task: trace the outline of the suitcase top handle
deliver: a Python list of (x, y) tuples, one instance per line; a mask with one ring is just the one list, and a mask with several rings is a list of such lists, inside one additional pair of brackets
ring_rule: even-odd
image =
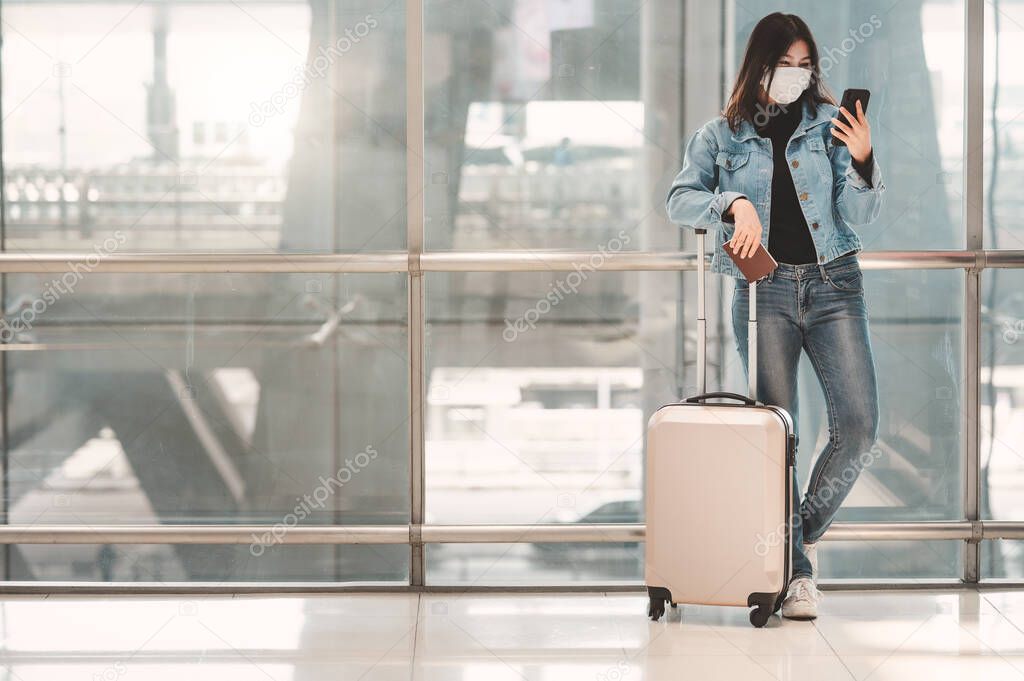
[(759, 404), (756, 400), (740, 394), (729, 392), (709, 392), (690, 397), (683, 401), (686, 403), (699, 403), (712, 398), (720, 398), (740, 401), (749, 406), (755, 406)]

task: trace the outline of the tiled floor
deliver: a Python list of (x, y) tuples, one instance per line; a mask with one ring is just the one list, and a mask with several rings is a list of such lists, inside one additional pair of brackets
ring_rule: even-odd
[(1024, 679), (1024, 592), (827, 592), (820, 617), (814, 624), (773, 619), (764, 630), (752, 629), (743, 609), (684, 606), (656, 624), (645, 617), (646, 598), (631, 594), (545, 594), (431, 595), (372, 594), (193, 597), (169, 596), (0, 596), (0, 678), (18, 681), (72, 679), (214, 680), (257, 679), (278, 681), (351, 680), (544, 680), (635, 681), (646, 679), (798, 679), (802, 681), (914, 679)]

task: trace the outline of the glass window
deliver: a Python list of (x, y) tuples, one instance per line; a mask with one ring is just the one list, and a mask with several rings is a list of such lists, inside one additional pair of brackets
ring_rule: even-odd
[[(1024, 269), (991, 269), (983, 272), (982, 285), (983, 304), (982, 355), (980, 380), (981, 414), (980, 424), (981, 440), (980, 460), (981, 496), (983, 517), (1001, 520), (1024, 520), (1024, 505), (1021, 501), (1024, 486), (1024, 361)], [(1019, 541), (998, 541), (985, 543), (987, 564), (986, 573), (989, 577), (1019, 577), (1024, 571), (1024, 555)]]
[[(428, 322), (427, 515), (429, 523), (466, 524), (639, 522), (642, 517), (643, 439), (648, 416), (660, 405), (694, 393), (695, 331), (690, 312), (681, 313), (677, 301), (696, 297), (696, 274), (596, 272), (575, 281), (570, 273), (429, 274), (426, 281)], [(866, 468), (839, 515), (840, 521), (955, 520), (961, 517), (961, 317), (963, 272), (955, 270), (866, 272), (873, 349), (878, 372), (882, 419), (875, 463)], [(520, 579), (541, 582), (551, 578), (640, 579), (641, 544), (595, 546), (541, 545), (507, 553), (503, 561), (522, 560)], [(806, 482), (811, 464), (828, 440), (825, 399), (810, 365), (800, 367), (800, 480)], [(725, 306), (709, 306), (709, 387), (745, 392), (745, 382), (727, 318), (716, 312)], [(853, 576), (866, 579), (914, 576), (912, 552), (893, 551), (886, 566), (866, 559), (879, 546), (865, 544), (856, 560), (842, 563), (861, 566)], [(445, 583), (466, 572), (472, 546), (431, 548), (431, 581)], [(956, 551), (943, 558), (942, 575), (953, 576)], [(635, 399), (616, 404), (614, 392), (634, 393)], [(578, 554), (590, 557), (582, 574)], [(850, 543), (842, 552), (858, 552), (857, 543)]]
[[(592, 248), (621, 226), (644, 224), (651, 208), (660, 209), (659, 191), (645, 174), (644, 159), (665, 149), (660, 118), (680, 118), (652, 91), (641, 90), (644, 78), (668, 78), (663, 72), (640, 75), (647, 57), (639, 33), (644, 3), (599, 4), (587, 1), (560, 3), (567, 11), (552, 11), (546, 2), (517, 2), (506, 15), (475, 4), (438, 1), (428, 3), (427, 54), (437, 54), (440, 67), (427, 82), (427, 140), (432, 183), (427, 190), (427, 245), (435, 249), (536, 248)], [(873, 139), (889, 191), (880, 220), (859, 230), (865, 248), (962, 248), (963, 2), (895, 3), (881, 1), (824, 3), (801, 0), (782, 3), (757, 0), (732, 6), (729, 43), (734, 48), (725, 66), (731, 77), (753, 26), (762, 16), (779, 9), (800, 14), (808, 21), (819, 43), (823, 72), (838, 98), (846, 86), (872, 89)], [(687, 73), (717, 73), (713, 54), (686, 54), (707, 64), (687, 63)], [(662, 243), (677, 228), (661, 222), (644, 237)], [(697, 109), (712, 113), (723, 103), (717, 99)], [(687, 137), (703, 120), (693, 120), (682, 133)], [(670, 45), (672, 36), (659, 34)]]
[(819, 556), (820, 577), (828, 582), (841, 584), (845, 581), (862, 582), (866, 580), (919, 580), (926, 581), (957, 580), (962, 572), (962, 556), (961, 545), (954, 541), (827, 541), (822, 544)]
[[(647, 415), (661, 404), (675, 400), (681, 375), (677, 344), (676, 294), (681, 276), (675, 273), (582, 272), (427, 274), (427, 321), (426, 510), (428, 522), (443, 524), (634, 523), (642, 521), (643, 442)], [(458, 582), (499, 555), (518, 566), (519, 582), (567, 581), (571, 578), (640, 580), (643, 545), (635, 543), (617, 545), (449, 545), (428, 547), (428, 581), (433, 584)], [(496, 573), (487, 580), (507, 581)], [(633, 399), (614, 399), (628, 393)]]
[[(865, 468), (838, 515), (836, 521), (896, 521), (958, 519), (962, 517), (961, 481), (962, 333), (963, 272), (958, 270), (867, 270), (864, 277), (872, 349), (876, 366), (880, 412), (879, 436), (873, 449), (873, 463)], [(805, 353), (799, 367), (799, 436), (798, 471), (802, 485), (806, 483), (812, 463), (829, 441), (825, 397)], [(733, 353), (737, 370), (742, 371), (737, 353)], [(735, 379), (742, 385), (742, 373)]]
[(10, 581), (27, 582), (139, 582), (160, 585), (180, 585), (186, 583), (239, 584), (249, 582), (370, 582), (397, 585), (407, 582), (409, 549), (400, 545), (354, 545), (320, 546), (255, 544), (251, 545), (112, 545), (67, 544), (61, 545), (10, 545), (5, 578)]
[[(155, 547), (137, 554), (155, 556), (158, 548), (176, 554), (181, 562), (167, 566), (167, 579), (225, 579), (233, 571), (270, 580), (311, 575), (316, 564), (320, 579), (334, 579), (331, 561), (348, 560), (353, 546), (267, 552), (293, 524), (404, 524), (408, 522), (408, 372), (404, 275), (114, 275), (91, 273), (61, 294), (49, 275), (9, 275), (6, 326), (7, 518), (13, 524), (118, 524), (219, 523), (266, 524), (270, 529), (250, 547)], [(29, 574), (128, 578), (127, 565), (103, 573), (101, 564), (75, 567), (88, 554), (115, 561), (125, 546), (91, 554), (83, 547), (24, 547), (11, 547)], [(373, 574), (373, 551), (359, 549), (362, 573)], [(140, 571), (133, 579), (151, 581)]]
[[(429, 63), (425, 97), (428, 183), (426, 194), (426, 247), (433, 249), (595, 248), (621, 229), (633, 230), (652, 210), (650, 193), (644, 183), (644, 151), (656, 143), (647, 135), (640, 74), (643, 43), (639, 35), (644, 3), (639, 0), (602, 3), (585, 0), (550, 2), (540, 0), (494, 3), (475, 1), (428, 0), (425, 4), (427, 31), (423, 50)], [(641, 248), (637, 237), (627, 248)]]
[(1019, 0), (997, 0), (985, 4), (986, 18), (985, 31), (985, 193), (984, 200), (985, 222), (985, 248), (1024, 249), (1024, 218), (1020, 209), (1019, 180), (1024, 164), (1024, 124), (1019, 117), (1024, 104), (1024, 79), (1020, 72), (1024, 34), (1024, 3)]
[[(387, 0), (192, 2), (128, 5), (104, 1), (60, 5), (3, 5), (1, 252), (178, 252), (345, 253), (406, 250), (406, 164), (424, 165), (425, 247), (442, 251), (569, 249), (606, 253), (679, 250), (690, 234), (663, 219), (664, 190), (683, 162), (677, 150), (719, 108), (754, 24), (773, 10), (801, 14), (818, 38), (822, 70), (837, 99), (846, 87), (869, 88), (873, 140), (888, 190), (880, 220), (857, 229), (866, 251), (964, 248), (964, 211), (984, 211), (986, 248), (1023, 249), (1014, 175), (1024, 143), (1017, 50), (1024, 24), (1024, 0), (985, 2), (985, 206), (964, 206), (965, 0), (699, 3), (575, 0), (428, 0), (424, 1), (424, 157), (406, 152), (406, 3)], [(69, 266), (53, 273), (0, 276), (6, 522), (19, 524), (192, 523), (404, 525), (410, 521), (408, 275), (101, 274)], [(657, 406), (696, 392), (695, 272), (599, 272), (585, 264), (573, 271), (427, 273), (425, 279), (426, 524), (642, 523), (645, 425)], [(839, 514), (838, 521), (957, 520), (963, 518), (963, 270), (869, 270), (865, 277), (882, 418), (875, 457)], [(78, 581), (398, 581), (409, 578), (408, 546), (282, 546), (254, 541), (253, 546), (7, 546), (5, 579)], [(988, 270), (982, 275), (981, 472), (983, 518), (1021, 521), (1022, 362), (1024, 302), (1021, 270)], [(644, 545), (626, 544), (444, 544), (425, 548), (430, 584), (640, 583)], [(961, 572), (962, 541), (826, 543), (822, 576), (838, 580), (954, 577)], [(708, 389), (746, 390), (729, 320), (732, 283), (711, 276), (708, 291)], [(828, 441), (827, 410), (815, 373), (805, 358), (799, 369), (800, 480)], [(1024, 575), (1024, 542), (985, 542), (982, 547), (986, 578)]]
[(994, 540), (981, 543), (982, 567), (982, 577), (986, 580), (1010, 580), (1019, 582), (1024, 579), (1024, 542), (1017, 540)]
[(838, 101), (846, 88), (867, 88), (872, 93), (868, 111), (872, 129), (872, 140), (887, 188), (883, 212), (874, 224), (856, 228), (866, 250), (901, 249), (947, 249), (964, 247), (962, 221), (964, 61), (964, 1), (926, 0), (911, 3), (882, 0), (842, 0), (825, 3), (812, 0), (746, 0), (729, 5), (735, 8), (735, 31), (733, 64), (738, 65), (750, 33), (757, 21), (774, 10), (796, 13), (808, 22), (817, 42), (822, 73)]
[(405, 160), (404, 129), (404, 70), (404, 4), (377, 0), (364, 2), (310, 3), (280, 2), (123, 4), (92, 2), (64, 6), (17, 4), (4, 7), (3, 45), (4, 187), (7, 250), (88, 250), (118, 229), (128, 236), (121, 250), (246, 251), (349, 251), (404, 248)]

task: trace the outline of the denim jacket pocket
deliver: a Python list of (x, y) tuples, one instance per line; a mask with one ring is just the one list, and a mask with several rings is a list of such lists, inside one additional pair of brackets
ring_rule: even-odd
[(820, 138), (815, 137), (808, 139), (807, 146), (808, 154), (814, 159), (816, 169), (827, 182), (832, 183), (832, 168), (828, 153), (826, 142)]
[(716, 164), (721, 168), (727, 171), (734, 171), (742, 167), (748, 162), (750, 155), (750, 151), (738, 152), (734, 152), (720, 151), (716, 157)]
[(751, 194), (749, 184), (749, 168), (744, 168), (749, 162), (750, 152), (738, 152), (720, 151), (716, 156), (715, 160), (718, 177), (718, 185), (721, 192), (737, 192), (750, 198)]

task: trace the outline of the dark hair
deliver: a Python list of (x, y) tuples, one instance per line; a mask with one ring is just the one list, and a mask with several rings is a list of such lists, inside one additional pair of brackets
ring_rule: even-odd
[(771, 72), (770, 79), (775, 77), (773, 71), (779, 60), (796, 41), (803, 40), (808, 46), (812, 67), (812, 77), (808, 88), (794, 104), (800, 106), (807, 101), (813, 115), (818, 105), (824, 103), (835, 104), (835, 100), (821, 78), (818, 49), (808, 25), (798, 15), (776, 12), (762, 18), (753, 30), (748, 40), (743, 60), (731, 94), (723, 113), (731, 128), (734, 132), (744, 119), (753, 122), (762, 107), (759, 98), (762, 80), (766, 72)]

